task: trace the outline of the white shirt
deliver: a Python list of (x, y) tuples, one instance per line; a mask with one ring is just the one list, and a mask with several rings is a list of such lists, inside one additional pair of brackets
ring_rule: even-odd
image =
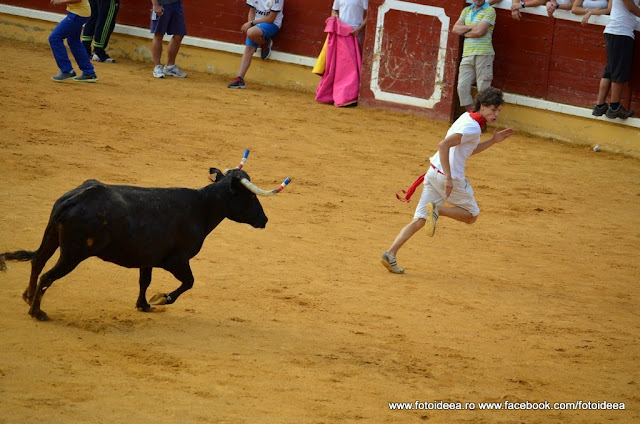
[(255, 9), (255, 20), (260, 19), (269, 16), (271, 12), (278, 12), (278, 15), (273, 23), (280, 28), (282, 24), (283, 18), (283, 14), (284, 0), (247, 0), (246, 3)]
[(364, 11), (368, 9), (368, 0), (334, 0), (332, 9), (338, 11), (340, 20), (355, 29), (363, 22), (364, 15)]
[[(453, 124), (447, 133), (447, 137), (456, 133), (462, 135), (462, 139), (461, 144), (450, 148), (449, 155), (449, 161), (452, 179), (465, 179), (465, 169), (466, 161), (476, 148), (480, 142), (481, 130), (479, 123), (471, 117), (469, 113), (463, 113)], [(430, 159), (431, 164), (442, 173), (442, 168), (438, 151)]]
[(584, 0), (582, 4), (583, 9), (584, 8), (595, 9), (606, 9), (608, 6), (608, 0)]
[[(604, 33), (628, 36), (634, 39), (634, 28), (636, 24), (636, 16), (634, 15), (627, 9), (622, 0), (613, 0), (609, 23), (605, 27)], [(640, 0), (632, 0), (637, 5), (639, 4)]]

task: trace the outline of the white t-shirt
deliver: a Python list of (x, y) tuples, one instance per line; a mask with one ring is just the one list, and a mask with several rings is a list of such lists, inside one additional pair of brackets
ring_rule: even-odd
[[(476, 148), (480, 142), (481, 130), (480, 124), (471, 117), (469, 113), (463, 113), (453, 124), (447, 133), (447, 137), (455, 133), (462, 134), (462, 144), (452, 147), (449, 152), (449, 161), (452, 179), (465, 179), (465, 169), (466, 161)], [(431, 164), (438, 170), (442, 172), (441, 162), (438, 151), (430, 159)]]
[[(604, 33), (628, 36), (634, 39), (634, 28), (636, 24), (636, 16), (634, 15), (627, 9), (622, 0), (613, 0), (609, 23), (605, 26)], [(640, 0), (632, 0), (637, 5), (639, 4)]]
[(278, 15), (273, 23), (280, 28), (282, 24), (283, 18), (283, 14), (284, 0), (247, 0), (246, 3), (255, 9), (255, 20), (260, 19), (269, 16), (271, 12), (278, 12)]
[(608, 6), (608, 0), (583, 0), (582, 6), (583, 8), (596, 9), (606, 9)]
[(368, 9), (368, 0), (334, 0), (332, 8), (334, 10), (338, 10), (340, 20), (355, 29), (363, 22), (364, 15), (364, 11)]

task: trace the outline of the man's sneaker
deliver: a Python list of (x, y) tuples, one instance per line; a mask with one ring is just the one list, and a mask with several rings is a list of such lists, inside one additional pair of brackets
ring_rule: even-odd
[(261, 45), (261, 58), (262, 60), (266, 60), (270, 57), (271, 53), (271, 49), (273, 44), (273, 40), (272, 39), (268, 39), (265, 43)]
[(162, 65), (157, 65), (156, 67), (155, 65), (153, 72), (153, 76), (156, 78), (164, 78), (164, 74)]
[(613, 119), (618, 118), (622, 119), (626, 119), (634, 115), (634, 112), (630, 110), (626, 110), (623, 106), (619, 105), (617, 109), (613, 110), (610, 106), (606, 112), (607, 119), (608, 118)]
[(387, 252), (383, 252), (381, 259), (381, 263), (387, 268), (389, 272), (393, 273), (400, 274), (404, 273), (404, 269), (398, 266), (396, 259)]
[(238, 76), (232, 82), (228, 84), (228, 88), (239, 89), (243, 89), (247, 86), (245, 86), (245, 82), (243, 78)]
[(98, 81), (97, 75), (95, 73), (91, 74), (84, 74), (84, 73), (81, 75), (76, 77), (74, 81), (83, 82), (88, 82), (93, 83)]
[(605, 102), (602, 106), (597, 105), (593, 107), (592, 114), (594, 116), (600, 116), (604, 115), (607, 111), (608, 110), (608, 106)]
[(170, 65), (172, 66), (165, 66), (163, 71), (165, 76), (170, 76), (182, 78), (186, 78), (187, 74), (183, 72), (175, 65)]
[(76, 77), (76, 73), (73, 69), (72, 71), (67, 73), (61, 72), (50, 78), (54, 81), (59, 82)]
[(432, 237), (434, 235), (436, 227), (436, 223), (439, 216), (435, 204), (431, 202), (427, 204), (427, 215), (425, 229), (429, 237)]
[(96, 50), (93, 55), (92, 58), (93, 61), (105, 63), (114, 63), (115, 59), (111, 58), (106, 52)]

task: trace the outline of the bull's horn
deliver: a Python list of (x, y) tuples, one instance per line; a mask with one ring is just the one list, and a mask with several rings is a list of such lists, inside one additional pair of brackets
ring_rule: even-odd
[[(246, 149), (244, 153), (240, 163), (235, 169), (242, 169), (248, 157), (250, 150), (248, 149)], [(226, 173), (231, 169), (227, 169), (223, 172), (224, 175), (228, 174)]]
[(273, 190), (269, 191), (264, 190), (258, 187), (247, 179), (242, 177), (241, 182), (246, 188), (252, 192), (257, 195), (265, 196), (269, 196), (277, 194), (285, 188), (291, 181), (288, 176), (279, 187)]

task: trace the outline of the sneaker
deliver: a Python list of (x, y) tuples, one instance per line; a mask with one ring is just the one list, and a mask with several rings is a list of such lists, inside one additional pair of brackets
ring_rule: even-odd
[(387, 252), (383, 252), (381, 259), (381, 263), (387, 268), (389, 272), (393, 273), (400, 274), (404, 273), (404, 269), (398, 266), (396, 259)]
[(108, 63), (114, 63), (115, 59), (111, 58), (106, 52), (102, 51), (102, 53), (100, 53), (96, 50), (92, 57), (92, 60), (97, 62)]
[(95, 73), (91, 74), (84, 74), (84, 73), (81, 75), (76, 77), (74, 81), (83, 82), (88, 82), (93, 83), (98, 81), (97, 75)]
[(172, 76), (182, 78), (186, 78), (187, 74), (183, 72), (175, 65), (170, 65), (172, 66), (165, 66), (163, 71), (165, 76)]
[(604, 115), (607, 111), (608, 110), (608, 106), (606, 103), (601, 106), (595, 105), (592, 111), (592, 115), (595, 116), (600, 116)]
[(243, 78), (238, 76), (232, 82), (228, 84), (228, 88), (238, 89), (242, 89), (246, 88), (245, 82)]
[(156, 78), (164, 78), (164, 74), (162, 65), (157, 65), (156, 67), (155, 65), (153, 72), (153, 76)]
[(436, 224), (438, 217), (438, 213), (434, 203), (427, 203), (427, 215), (425, 228), (427, 233), (427, 236), (431, 237), (435, 234)]
[(622, 119), (626, 119), (634, 115), (634, 112), (630, 110), (627, 110), (622, 106), (620, 104), (618, 108), (614, 110), (610, 107), (607, 109), (606, 113), (606, 117), (612, 119), (618, 118)]
[(72, 71), (67, 73), (61, 72), (50, 78), (54, 81), (59, 82), (72, 78), (76, 77), (76, 73), (73, 69)]
[(271, 53), (271, 48), (273, 44), (273, 40), (272, 39), (268, 39), (265, 43), (261, 45), (261, 58), (262, 60), (266, 60), (270, 57)]

